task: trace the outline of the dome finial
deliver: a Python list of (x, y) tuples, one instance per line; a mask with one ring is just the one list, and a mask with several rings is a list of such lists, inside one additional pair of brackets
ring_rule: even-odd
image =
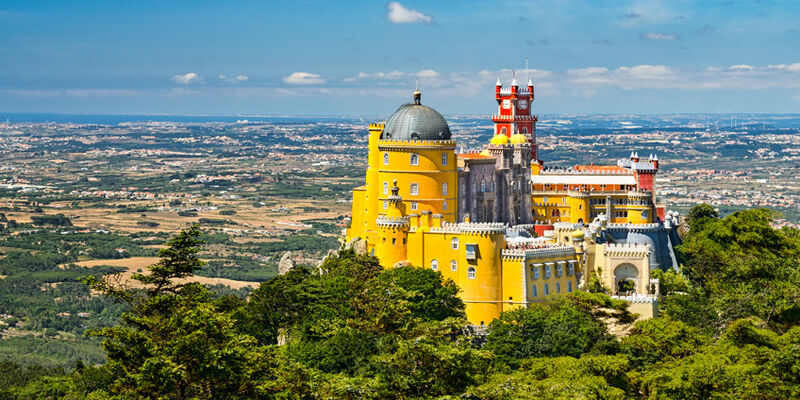
[(416, 104), (421, 104), (421, 93), (419, 90), (419, 77), (417, 77), (416, 80), (416, 85), (415, 90), (413, 94), (413, 103)]

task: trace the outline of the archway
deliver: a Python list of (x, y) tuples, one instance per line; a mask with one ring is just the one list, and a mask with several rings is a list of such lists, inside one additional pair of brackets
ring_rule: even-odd
[(621, 295), (636, 293), (639, 285), (639, 270), (632, 264), (628, 263), (624, 263), (617, 266), (614, 270), (614, 289), (616, 294)]

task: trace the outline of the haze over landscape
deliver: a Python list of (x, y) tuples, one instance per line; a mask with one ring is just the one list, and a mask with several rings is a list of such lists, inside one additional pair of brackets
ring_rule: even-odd
[[(386, 106), (405, 99), (418, 77), (428, 102), (445, 114), (485, 114), (492, 103), (482, 94), (499, 76), (510, 81), (512, 69), (536, 81), (538, 93), (537, 110), (543, 114), (608, 113), (795, 113), (800, 105), (800, 60), (796, 51), (800, 36), (800, 5), (792, 1), (735, 1), (713, 2), (673, 1), (492, 1), (388, 2), (325, 1), (237, 2), (235, 6), (213, 1), (64, 2), (39, 1), (6, 2), (0, 8), (0, 35), (4, 43), (0, 52), (0, 111), (18, 112), (307, 115), (386, 115)], [(530, 71), (523, 71), (528, 57)]]
[(0, 3), (0, 399), (25, 400), (229, 399), (390, 400), (631, 399), (800, 399), (800, 8), (800, 3), (786, 0), (464, 1), (71, 1), (32, 0)]

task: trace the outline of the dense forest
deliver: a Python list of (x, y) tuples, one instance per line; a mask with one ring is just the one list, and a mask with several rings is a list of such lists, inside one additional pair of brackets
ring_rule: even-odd
[(663, 295), (659, 318), (635, 322), (625, 334), (615, 334), (609, 327), (630, 325), (634, 319), (622, 301), (611, 299), (601, 290), (554, 296), (550, 302), (505, 313), (491, 324), (485, 337), (465, 329), (464, 306), (458, 297), (459, 288), (435, 271), (410, 267), (383, 270), (374, 258), (343, 250), (313, 271), (299, 266), (262, 284), (245, 299), (193, 283), (179, 284), (177, 279), (194, 273), (203, 265), (197, 256), (201, 234), (196, 226), (180, 233), (159, 253), (160, 262), (135, 277), (145, 289), (129, 290), (92, 276), (82, 279), (87, 286), (117, 301), (125, 310), (118, 325), (88, 330), (89, 335), (102, 339), (107, 358), (101, 366), (77, 362), (72, 370), (19, 365), (10, 360), (0, 364), (0, 397), (14, 399), (543, 399), (782, 399), (800, 396), (800, 230), (770, 227), (776, 215), (765, 209), (740, 211), (721, 219), (711, 206), (699, 205), (688, 216), (690, 228), (678, 250), (682, 270), (659, 272)]

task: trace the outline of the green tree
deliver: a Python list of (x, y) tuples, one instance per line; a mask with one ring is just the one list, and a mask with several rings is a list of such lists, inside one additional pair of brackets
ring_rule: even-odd
[(130, 310), (122, 315), (122, 325), (90, 331), (91, 335), (104, 337), (103, 346), (107, 352), (106, 368), (111, 376), (111, 382), (104, 391), (127, 398), (187, 399), (256, 398), (275, 388), (266, 382), (278, 379), (272, 366), (277, 356), (272, 352), (258, 347), (255, 338), (235, 331), (233, 318), (216, 308), (209, 291), (200, 284), (182, 281), (203, 265), (197, 254), (199, 228), (193, 226), (171, 239), (160, 253), (161, 260), (152, 266), (147, 274), (136, 274), (132, 277), (144, 287), (142, 291), (113, 286), (106, 281), (94, 279), (87, 280), (92, 287), (128, 304)]
[(492, 351), (501, 363), (514, 367), (519, 366), (521, 360), (532, 357), (549, 357), (570, 356), (577, 357), (593, 348), (610, 340), (604, 324), (592, 315), (591, 306), (582, 303), (580, 298), (570, 295), (555, 297), (548, 302), (533, 305), (527, 308), (520, 308), (504, 312), (490, 324), (485, 349)]

